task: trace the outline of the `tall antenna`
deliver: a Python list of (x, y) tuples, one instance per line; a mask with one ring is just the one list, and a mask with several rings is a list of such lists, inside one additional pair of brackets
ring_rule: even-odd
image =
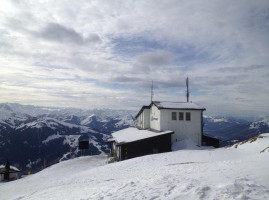
[(153, 89), (153, 81), (152, 79), (151, 92), (151, 102), (152, 102), (154, 94)]
[(189, 102), (189, 80), (187, 76), (186, 80), (186, 84), (187, 90), (186, 92), (187, 102)]

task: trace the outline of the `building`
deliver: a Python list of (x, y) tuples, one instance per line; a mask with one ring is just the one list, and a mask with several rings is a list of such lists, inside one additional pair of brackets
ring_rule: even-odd
[(136, 116), (137, 124), (137, 128), (130, 128), (119, 131), (112, 134), (112, 138), (108, 140), (109, 145), (110, 143), (111, 155), (118, 160), (123, 160), (135, 157), (156, 153), (168, 152), (171, 151), (171, 147), (172, 143), (186, 139), (190, 139), (199, 146), (206, 143), (203, 139), (203, 117), (203, 113), (206, 109), (200, 105), (190, 102), (182, 102), (152, 101), (150, 105), (142, 107)]
[(10, 181), (18, 179), (19, 177), (18, 173), (21, 171), (19, 170), (15, 167), (14, 166), (10, 166), (9, 161), (7, 161), (5, 165), (0, 165), (0, 181)]
[(172, 143), (178, 141), (186, 139), (190, 139), (198, 145), (202, 145), (203, 125), (203, 113), (206, 109), (200, 105), (190, 102), (181, 102), (154, 101), (148, 106), (143, 106), (136, 116), (137, 122), (137, 129), (148, 129), (156, 131), (161, 131), (170, 130), (174, 132), (172, 136)]
[(170, 152), (171, 150), (171, 135), (175, 132), (169, 130), (163, 131), (142, 130), (132, 127), (128, 127), (130, 128), (125, 129), (112, 133), (112, 138), (107, 141), (110, 145), (111, 152), (111, 156), (117, 160), (124, 160), (136, 157), (157, 153)]

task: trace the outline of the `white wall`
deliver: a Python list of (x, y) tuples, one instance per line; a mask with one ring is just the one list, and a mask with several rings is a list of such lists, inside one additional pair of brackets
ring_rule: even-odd
[(144, 109), (139, 115), (137, 118), (137, 127), (141, 129), (145, 129), (150, 128), (150, 109)]
[(136, 125), (138, 129), (140, 126), (140, 117), (139, 115), (136, 119)]
[[(140, 114), (137, 119), (138, 123), (137, 124), (138, 128), (145, 129), (150, 128), (154, 130), (160, 131), (164, 131), (169, 130), (174, 131), (174, 134), (172, 134), (172, 142), (174, 142), (190, 138), (194, 142), (199, 145), (201, 145), (202, 135), (201, 124), (202, 117), (201, 119), (202, 110), (181, 110), (159, 109), (153, 104), (150, 109), (144, 109)], [(191, 121), (186, 121), (186, 112), (191, 112)], [(184, 113), (184, 120), (179, 120), (178, 115), (179, 111)], [(177, 112), (177, 120), (172, 120), (172, 112)]]
[(150, 128), (150, 109), (144, 109), (143, 112), (144, 123), (143, 124), (143, 129), (147, 129)]
[(150, 109), (150, 128), (156, 130), (160, 131), (161, 130), (160, 123), (161, 119), (160, 110), (154, 105), (152, 105)]
[[(177, 110), (161, 109), (161, 121), (160, 126), (161, 130), (170, 130), (174, 131), (174, 134), (172, 134), (172, 142), (180, 141), (181, 140), (190, 138), (191, 140), (199, 145), (201, 145), (201, 110)], [(179, 120), (178, 117), (178, 113), (183, 111), (184, 115), (184, 120)], [(191, 114), (191, 121), (186, 121), (186, 112), (190, 112)], [(172, 120), (172, 112), (176, 112), (177, 114), (177, 120)]]

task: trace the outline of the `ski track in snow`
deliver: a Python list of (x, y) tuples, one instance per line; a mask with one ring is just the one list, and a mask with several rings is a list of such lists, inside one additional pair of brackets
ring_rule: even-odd
[(59, 163), (44, 170), (38, 173), (13, 182), (5, 183), (0, 184), (0, 199), (49, 199), (140, 199), (213, 199), (269, 199), (269, 151), (260, 152), (264, 149), (269, 146), (269, 134), (264, 134), (259, 139), (228, 148), (213, 149), (207, 150), (181, 150), (172, 152), (141, 157), (111, 164), (107, 164), (107, 159), (105, 155), (81, 157)]

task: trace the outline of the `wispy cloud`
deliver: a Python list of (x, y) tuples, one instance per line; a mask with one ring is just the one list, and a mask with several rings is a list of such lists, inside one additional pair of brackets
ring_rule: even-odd
[(143, 104), (149, 103), (150, 85), (154, 79), (155, 93), (154, 98), (160, 100), (183, 101), (185, 92), (185, 77), (189, 75), (191, 86), (191, 100), (204, 104), (209, 113), (237, 113), (268, 114), (269, 89), (268, 66), (269, 41), (268, 37), (269, 31), (269, 4), (266, 0), (258, 1), (220, 1), (208, 2), (195, 0), (189, 1), (155, 1), (151, 0), (131, 1), (107, 1), (85, 0), (69, 2), (59, 1), (5, 1), (1, 2), (0, 13), (0, 82), (1, 102), (12, 101), (28, 104), (81, 107), (107, 107), (137, 109)]

